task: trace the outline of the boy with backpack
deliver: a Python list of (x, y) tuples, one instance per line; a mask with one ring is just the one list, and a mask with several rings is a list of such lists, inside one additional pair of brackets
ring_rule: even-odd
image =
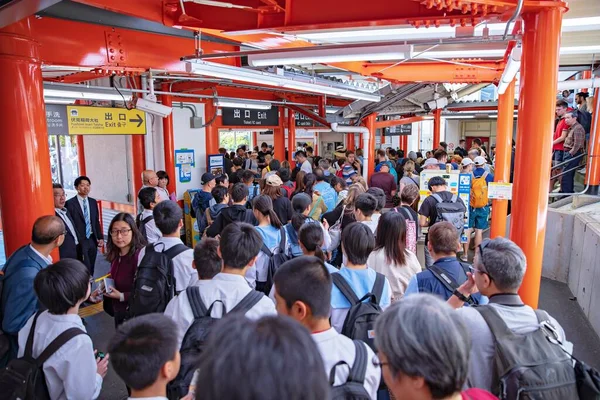
[(485, 170), (486, 161), (484, 157), (479, 156), (474, 159), (475, 168), (472, 173), (472, 177), (469, 212), (469, 229), (466, 234), (468, 242), (464, 244), (464, 251), (461, 259), (466, 262), (471, 234), (471, 229), (475, 230), (475, 247), (479, 246), (483, 239), (483, 231), (489, 228), (489, 217), (490, 213), (488, 193), (488, 184), (494, 180), (494, 176)]
[(170, 391), (177, 392), (181, 398), (186, 394), (197, 366), (197, 361), (213, 323), (228, 313), (239, 312), (254, 320), (267, 315), (274, 315), (276, 311), (272, 301), (262, 294), (251, 289), (244, 277), (249, 268), (254, 265), (262, 244), (262, 239), (252, 225), (237, 222), (229, 225), (223, 230), (217, 252), (223, 261), (223, 270), (210, 279), (204, 278), (197, 281), (169, 303), (164, 313), (176, 322), (178, 327), (177, 334), (177, 343), (181, 353), (182, 362), (181, 371), (176, 380), (171, 384)]
[(338, 333), (330, 324), (329, 319), (331, 304), (332, 281), (331, 276), (323, 262), (320, 258), (312, 256), (303, 256), (284, 263), (274, 276), (276, 306), (278, 313), (294, 318), (310, 331), (322, 357), (325, 369), (325, 373), (333, 387), (332, 398), (344, 398), (351, 393), (355, 393), (354, 399), (376, 399), (381, 377), (381, 369), (370, 361), (374, 356), (373, 350), (362, 341), (351, 339)]
[(353, 339), (363, 340), (374, 349), (374, 337), (372, 327), (376, 318), (391, 302), (391, 292), (390, 285), (386, 277), (367, 266), (367, 261), (375, 245), (375, 239), (369, 227), (356, 221), (343, 229), (342, 237), (343, 264), (339, 272), (332, 274), (333, 284), (331, 300), (332, 311), (331, 316), (332, 326), (339, 332)]
[[(460, 237), (464, 229), (464, 224), (466, 212), (466, 207), (461, 198), (457, 195), (447, 190), (447, 182), (440, 176), (433, 176), (428, 183), (428, 188), (433, 193), (424, 200), (419, 210), (419, 225), (422, 227), (430, 227), (439, 222), (446, 221), (451, 223), (456, 229)], [(428, 233), (425, 237), (424, 255), (425, 257), (425, 267), (431, 266), (434, 261), (428, 249)]]
[(258, 224), (252, 210), (246, 208), (248, 193), (248, 188), (245, 184), (240, 182), (234, 185), (231, 190), (231, 195), (232, 205), (226, 208), (223, 208), (220, 213), (206, 231), (207, 237), (215, 237), (221, 233), (225, 227), (234, 222), (243, 222), (253, 224)]
[(135, 318), (120, 325), (110, 342), (108, 348), (111, 358), (111, 364), (117, 374), (131, 391), (129, 399), (166, 399), (168, 382), (175, 378), (180, 368), (180, 360), (176, 337), (172, 334), (177, 328), (174, 322), (169, 318), (161, 314), (154, 313)]
[(205, 213), (200, 217), (198, 217), (198, 231), (201, 237), (204, 232), (214, 221), (220, 214), (223, 209), (228, 207), (230, 199), (228, 188), (223, 186), (217, 186), (212, 189), (211, 194), (215, 203), (205, 210)]
[(155, 187), (145, 187), (140, 190), (138, 194), (138, 198), (143, 208), (143, 212), (136, 217), (136, 224), (142, 235), (146, 240), (148, 244), (152, 244), (159, 240), (162, 236), (161, 232), (156, 226), (153, 215), (154, 208), (161, 200), (158, 191)]
[(251, 209), (252, 207), (252, 200), (256, 197), (260, 195), (260, 189), (259, 185), (254, 182), (255, 178), (255, 174), (249, 170), (245, 170), (242, 174), (242, 179), (243, 183), (247, 186), (248, 190), (246, 208)]
[(129, 302), (129, 312), (133, 317), (154, 312), (163, 312), (169, 301), (176, 295), (197, 281), (197, 272), (192, 268), (193, 256), (193, 250), (184, 245), (180, 238), (180, 232), (183, 225), (183, 212), (177, 203), (169, 200), (156, 205), (153, 211), (154, 220), (163, 237), (153, 244), (149, 245), (140, 251), (138, 258), (139, 260), (132, 295)]
[(47, 310), (37, 312), (20, 331), (18, 338), (19, 346), (18, 359), (10, 361), (6, 369), (0, 370), (0, 388), (2, 388), (2, 398), (30, 400), (63, 399), (97, 399), (101, 391), (103, 380), (107, 372), (109, 357), (97, 358), (94, 353), (93, 345), (78, 314), (79, 307), (90, 296), (90, 274), (86, 266), (78, 260), (65, 259), (39, 271), (34, 280), (33, 287), (40, 302)]

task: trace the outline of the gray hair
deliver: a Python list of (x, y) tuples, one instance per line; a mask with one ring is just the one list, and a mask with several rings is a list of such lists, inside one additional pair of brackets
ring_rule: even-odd
[(423, 377), (434, 399), (444, 398), (460, 391), (467, 377), (469, 363), (470, 335), (459, 314), (443, 301), (431, 294), (415, 294), (403, 298), (389, 307), (377, 320), (375, 330), (375, 338), (376, 346), (388, 359), (390, 370), (394, 377), (399, 373), (413, 377)]
[(479, 149), (473, 148), (468, 151), (468, 153), (469, 155), (474, 154), (477, 156), (480, 156), (481, 155), (481, 151), (480, 153)]
[(323, 169), (326, 170), (330, 168), (330, 164), (328, 160), (326, 159), (320, 159), (318, 163), (318, 166)]
[(526, 258), (522, 250), (514, 242), (505, 238), (499, 237), (490, 241), (485, 247), (481, 255), (478, 249), (474, 262), (476, 267), (488, 273), (495, 283), (497, 288), (504, 291), (516, 292), (521, 285), (526, 269)]

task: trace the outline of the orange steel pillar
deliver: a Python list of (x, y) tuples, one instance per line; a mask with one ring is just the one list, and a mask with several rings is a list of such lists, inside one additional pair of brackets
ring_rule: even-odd
[[(141, 188), (143, 184), (141, 173), (145, 170), (146, 166), (145, 155), (145, 139), (143, 135), (132, 135), (132, 150), (133, 172), (133, 192), (135, 196)], [(175, 181), (175, 176), (169, 175), (170, 181)], [(137, 201), (133, 201), (134, 207), (137, 207)]]
[[(173, 112), (167, 117), (163, 119), (163, 134), (164, 148), (165, 170), (171, 178), (166, 189), (171, 193), (175, 192), (176, 188), (176, 181), (175, 176), (176, 172), (175, 163), (175, 146), (174, 141), (173, 118)], [(169, 107), (172, 107), (172, 95), (162, 95), (162, 104)], [(166, 83), (162, 85), (162, 91), (169, 92), (169, 84)]]
[(295, 112), (289, 109), (288, 110), (288, 156), (287, 160), (291, 163), (293, 162), (293, 158), (296, 147), (295, 128), (296, 130), (295, 121)]
[(252, 150), (255, 146), (259, 146), (258, 139), (258, 132), (254, 131), (253, 133), (252, 131), (252, 139), (251, 148)]
[(346, 149), (354, 151), (356, 146), (355, 145), (355, 133), (349, 133), (347, 134), (346, 135), (347, 142), (346, 145)]
[(561, 31), (562, 9), (554, 7), (534, 13), (525, 13), (523, 17), (524, 23), (523, 46), (523, 60), (521, 68), (520, 87), (519, 116), (536, 115), (536, 118), (519, 118), (515, 161), (514, 188), (510, 237), (524, 252), (527, 259), (527, 270), (519, 292), (524, 302), (532, 307), (537, 308), (539, 297), (548, 204), (548, 188), (550, 177), (552, 134), (555, 108), (556, 83), (558, 79), (558, 61)]
[(408, 137), (407, 135), (403, 135), (401, 136), (400, 137), (400, 149), (405, 152), (405, 157), (409, 156), (408, 155)]
[(84, 141), (84, 136), (82, 135), (77, 135), (76, 137), (77, 143), (78, 163), (79, 171), (79, 175), (87, 175), (86, 170), (85, 156)]
[(592, 139), (589, 144), (588, 153), (588, 162), (587, 160), (588, 169), (586, 175), (587, 179), (586, 183), (590, 185), (587, 194), (594, 195), (599, 195), (600, 177), (600, 121), (598, 118), (598, 97), (600, 94), (600, 90), (596, 89), (594, 96), (594, 108), (592, 116), (592, 131), (590, 137)]
[[(515, 80), (513, 80), (506, 90), (504, 94), (499, 95), (498, 106), (495, 169), (494, 176), (496, 182), (501, 182), (508, 183), (510, 180), (510, 173), (512, 142), (513, 132), (514, 110), (515, 86)], [(506, 224), (508, 204), (508, 200), (493, 200), (490, 238), (494, 238), (499, 236), (506, 237)]]
[[(586, 70), (581, 72), (583, 73), (582, 74), (581, 79), (591, 79), (592, 77), (592, 71), (590, 70)], [(580, 91), (587, 93), (588, 91), (588, 89), (586, 88), (584, 88)]]
[[(205, 127), (205, 132), (206, 154), (211, 155), (218, 154), (219, 142), (219, 137), (218, 128), (214, 120), (213, 123)], [(216, 112), (213, 100), (208, 99), (205, 104), (205, 117), (208, 121), (214, 114)]]
[(285, 118), (284, 111), (283, 107), (279, 107), (279, 112), (278, 110), (279, 118), (279, 127), (273, 131), (274, 141), (274, 158), (280, 161), (285, 160)]
[(437, 151), (438, 147), (439, 149), (440, 143), (441, 115), (441, 109), (436, 109), (433, 114), (434, 114), (433, 140), (432, 149)]
[(369, 178), (374, 172), (375, 164), (375, 154), (376, 130), (375, 126), (377, 115), (375, 112), (366, 117), (365, 122), (365, 126), (369, 129), (369, 133), (368, 148), (364, 149), (364, 155), (368, 157), (368, 161), (366, 166), (362, 166), (367, 168), (367, 173)]
[[(50, 158), (43, 92), (43, 84), (39, 52), (39, 44), (30, 37), (14, 33), (10, 29), (17, 29), (21, 32), (29, 32), (28, 21), (24, 20), (0, 32), (0, 107), (3, 115), (0, 119), (0, 140), (2, 144), (3, 153), (0, 159), (0, 170), (10, 171), (11, 178), (0, 179), (0, 199), (2, 206), (2, 223), (4, 234), (4, 244), (7, 257), (19, 248), (31, 241), (31, 231), (34, 221), (39, 217), (45, 215), (54, 215)], [(53, 256), (56, 261), (59, 257), (57, 251)]]

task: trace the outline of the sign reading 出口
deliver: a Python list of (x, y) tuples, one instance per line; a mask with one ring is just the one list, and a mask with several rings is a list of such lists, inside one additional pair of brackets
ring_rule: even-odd
[(120, 108), (73, 106), (67, 106), (67, 122), (69, 135), (132, 135), (137, 134), (142, 135), (146, 135), (146, 128), (145, 113), (135, 109), (131, 110)]
[(222, 108), (222, 126), (279, 126), (279, 107), (272, 107), (271, 109), (265, 110), (261, 110), (238, 108)]

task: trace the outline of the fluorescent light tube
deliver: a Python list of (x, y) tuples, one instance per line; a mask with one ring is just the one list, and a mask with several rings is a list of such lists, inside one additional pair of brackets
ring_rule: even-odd
[(257, 109), (255, 110), (268, 110), (272, 107), (271, 103), (262, 102), (258, 102), (248, 101), (244, 99), (217, 99), (215, 102), (215, 106), (219, 107), (232, 108)]
[(333, 49), (320, 49), (317, 47), (292, 49), (288, 51), (263, 54), (248, 55), (248, 61), (249, 65), (257, 67), (262, 66), (323, 63), (361, 61), (403, 60), (410, 57), (412, 49), (411, 45), (400, 45), (390, 46), (375, 45), (371, 46)]
[(298, 81), (271, 73), (230, 66), (199, 60), (191, 60), (186, 62), (186, 72), (193, 73), (201, 75), (246, 82), (277, 87), (300, 90), (320, 94), (326, 94), (360, 100), (364, 100), (372, 102), (377, 102), (381, 99), (380, 95), (330, 86)]
[(98, 92), (94, 91), (78, 90), (57, 89), (51, 88), (44, 88), (44, 96), (47, 97), (57, 98), (72, 99), (99, 100), (114, 101), (123, 101), (123, 97), (124, 96), (126, 100), (131, 100), (131, 94), (125, 94), (122, 96), (120, 94), (107, 92), (107, 93)]
[(75, 104), (73, 103), (77, 100), (76, 99), (56, 98), (48, 97), (44, 97), (44, 102), (48, 104)]
[(522, 50), (519, 46), (512, 49), (512, 50), (505, 68), (498, 85), (498, 94), (504, 94), (509, 85), (513, 80), (520, 69), (521, 64)]

